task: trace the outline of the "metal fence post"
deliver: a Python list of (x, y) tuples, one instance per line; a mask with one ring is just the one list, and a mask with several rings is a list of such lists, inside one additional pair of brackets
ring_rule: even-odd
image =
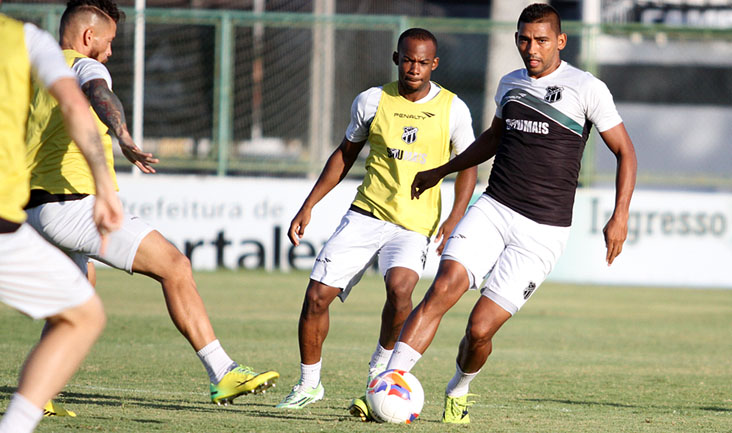
[(226, 176), (228, 166), (229, 148), (233, 138), (232, 129), (233, 122), (232, 113), (233, 89), (234, 41), (234, 27), (229, 13), (224, 12), (216, 26), (215, 70), (214, 85), (214, 92), (213, 135), (218, 151), (218, 161), (217, 176)]

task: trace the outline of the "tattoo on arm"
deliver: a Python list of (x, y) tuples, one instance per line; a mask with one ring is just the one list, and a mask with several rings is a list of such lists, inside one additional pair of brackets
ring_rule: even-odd
[(106, 167), (106, 158), (104, 154), (103, 148), (98, 131), (94, 130), (86, 132), (87, 138), (86, 142), (87, 146), (82, 147), (82, 151), (87, 160), (87, 162), (93, 171), (102, 167)]
[(101, 79), (94, 79), (84, 84), (82, 88), (94, 110), (100, 119), (117, 137), (121, 137), (127, 130), (126, 120), (123, 107), (118, 97), (109, 89), (105, 80)]

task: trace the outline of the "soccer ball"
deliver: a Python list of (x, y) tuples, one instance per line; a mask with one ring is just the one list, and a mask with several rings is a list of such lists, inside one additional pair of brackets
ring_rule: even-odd
[(410, 423), (420, 415), (424, 401), (424, 391), (418, 379), (410, 373), (402, 370), (387, 370), (375, 377), (367, 386), (366, 399), (372, 415), (377, 422), (401, 423)]

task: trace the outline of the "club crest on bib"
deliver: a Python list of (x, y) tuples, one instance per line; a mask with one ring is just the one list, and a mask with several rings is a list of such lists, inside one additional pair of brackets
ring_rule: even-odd
[(411, 144), (415, 142), (417, 138), (418, 127), (413, 127), (409, 126), (411, 127), (404, 127), (403, 129), (404, 131), (402, 136), (402, 140), (407, 144)]
[(532, 294), (536, 289), (536, 284), (533, 282), (529, 282), (528, 286), (524, 289), (523, 294), (525, 300), (527, 300)]
[(553, 103), (561, 100), (562, 96), (563, 87), (555, 86), (549, 86), (546, 90), (546, 95), (544, 96), (544, 100), (549, 103)]

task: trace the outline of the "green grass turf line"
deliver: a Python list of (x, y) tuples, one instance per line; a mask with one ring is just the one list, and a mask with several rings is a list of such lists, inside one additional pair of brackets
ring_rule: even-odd
[[(168, 318), (160, 286), (149, 278), (100, 269), (97, 284), (108, 315), (107, 329), (58, 400), (80, 415), (76, 418), (43, 419), (37, 432), (355, 432), (390, 431), (595, 432), (732, 432), (732, 291), (604, 287), (544, 284), (525, 307), (500, 330), (494, 341), (494, 352), (470, 389), (479, 396), (471, 410), (471, 427), (445, 427), (440, 422), (444, 388), (453, 373), (456, 351), (477, 292), (469, 292), (444, 318), (433, 344), (413, 371), (425, 388), (425, 405), (421, 417), (409, 427), (356, 422), (345, 410), (351, 398), (363, 392), (368, 360), (375, 346), (384, 294), (382, 278), (368, 274), (343, 305), (338, 300), (332, 304), (330, 334), (324, 346), (323, 383), (326, 389), (325, 399), (300, 411), (278, 411), (273, 408), (299, 377), (297, 322), (308, 273), (223, 272), (196, 272), (197, 283), (219, 339), (232, 358), (260, 370), (277, 369), (282, 376), (276, 389), (263, 395), (240, 397), (231, 407), (217, 407), (209, 402), (207, 376), (196, 355)], [(21, 362), (39, 336), (42, 325), (0, 305), (0, 412), (4, 412), (15, 386)], [(422, 280), (414, 294), (414, 305), (420, 300), (430, 281)]]

